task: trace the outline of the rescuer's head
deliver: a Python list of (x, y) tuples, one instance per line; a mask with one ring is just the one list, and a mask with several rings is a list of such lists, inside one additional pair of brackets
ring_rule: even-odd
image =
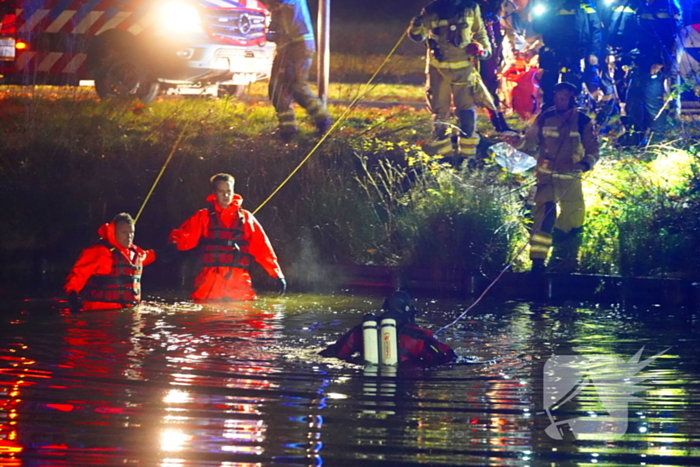
[(560, 82), (555, 85), (553, 89), (554, 95), (554, 105), (557, 111), (564, 111), (576, 107), (576, 97), (578, 94), (578, 90), (575, 85), (567, 82)]
[(223, 173), (219, 173), (210, 178), (213, 193), (215, 196), (217, 202), (222, 209), (226, 209), (231, 203), (233, 199), (235, 181), (234, 177), (229, 174)]
[(410, 324), (415, 324), (415, 313), (416, 311), (413, 305), (410, 297), (406, 292), (400, 291), (395, 291), (385, 299), (382, 308), (384, 312), (395, 314), (402, 320)]
[(135, 220), (127, 213), (119, 213), (113, 220), (116, 242), (125, 248), (129, 248), (133, 245), (133, 241), (135, 232)]

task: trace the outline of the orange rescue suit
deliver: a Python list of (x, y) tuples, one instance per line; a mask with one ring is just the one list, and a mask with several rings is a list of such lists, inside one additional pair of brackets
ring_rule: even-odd
[(81, 295), (84, 310), (120, 309), (126, 307), (131, 307), (139, 303), (141, 299), (140, 279), (141, 275), (141, 267), (152, 263), (155, 259), (155, 253), (151, 250), (145, 251), (135, 245), (127, 249), (117, 242), (115, 236), (115, 226), (113, 222), (102, 226), (97, 230), (101, 238), (100, 243), (83, 250), (68, 276), (64, 289), (66, 293), (75, 292)]
[(271, 244), (261, 225), (250, 212), (241, 208), (243, 198), (235, 193), (232, 203), (223, 210), (216, 201), (216, 197), (212, 194), (205, 199), (212, 204), (212, 208), (199, 210), (170, 235), (169, 241), (175, 243), (179, 251), (188, 250), (200, 246), (201, 252), (202, 268), (195, 280), (195, 289), (191, 296), (194, 301), (252, 300), (256, 298), (248, 268), (251, 259), (259, 263), (268, 274), (276, 279), (284, 277)]

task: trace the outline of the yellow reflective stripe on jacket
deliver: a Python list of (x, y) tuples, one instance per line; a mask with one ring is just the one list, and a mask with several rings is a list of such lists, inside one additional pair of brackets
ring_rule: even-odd
[(430, 65), (436, 68), (451, 69), (456, 69), (465, 68), (469, 66), (473, 66), (473, 62), (470, 60), (461, 61), (457, 62), (442, 62), (438, 61), (431, 57), (430, 61)]
[(542, 128), (542, 135), (545, 137), (552, 137), (556, 138), (560, 136), (559, 135), (558, 127), (547, 126)]
[(626, 13), (636, 13), (636, 10), (628, 6), (614, 6), (612, 10), (613, 12)]

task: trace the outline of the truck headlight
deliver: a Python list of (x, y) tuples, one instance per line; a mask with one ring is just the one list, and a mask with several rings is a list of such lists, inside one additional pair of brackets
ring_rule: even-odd
[(186, 33), (203, 32), (199, 10), (192, 4), (181, 2), (166, 2), (160, 5), (157, 18), (163, 30), (179, 34)]

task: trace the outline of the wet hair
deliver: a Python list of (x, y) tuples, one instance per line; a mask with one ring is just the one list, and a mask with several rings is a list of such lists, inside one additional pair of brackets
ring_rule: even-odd
[(116, 215), (113, 220), (114, 225), (118, 224), (119, 223), (125, 223), (129, 225), (133, 225), (135, 224), (135, 220), (133, 219), (129, 213), (123, 212)]
[(215, 175), (210, 178), (210, 182), (212, 187), (212, 190), (216, 190), (216, 186), (217, 182), (223, 181), (225, 182), (229, 182), (233, 185), (235, 185), (235, 180), (233, 176), (229, 174), (225, 173), (220, 173)]

